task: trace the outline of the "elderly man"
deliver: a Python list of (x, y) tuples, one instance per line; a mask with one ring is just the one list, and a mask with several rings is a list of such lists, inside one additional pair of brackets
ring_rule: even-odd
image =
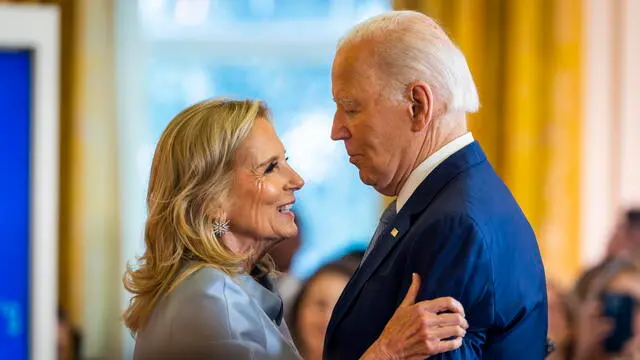
[(497, 175), (467, 128), (466, 113), (475, 112), (479, 106), (477, 91), (464, 56), (435, 22), (427, 16), (415, 12), (399, 11), (377, 16), (355, 27), (339, 44), (332, 71), (332, 91), (337, 106), (331, 134), (333, 140), (343, 140), (352, 164), (358, 168), (361, 181), (375, 188), (379, 193), (396, 198), (384, 212), (360, 268), (349, 282), (333, 312), (326, 338), (324, 355), (326, 359), (357, 359), (374, 341), (380, 349), (402, 345), (376, 342), (379, 335), (395, 330), (387, 324), (410, 286), (412, 273), (418, 273), (422, 281), (417, 301), (447, 296), (460, 300), (465, 310), (469, 326), (461, 348), (433, 357), (441, 359), (543, 359), (546, 351), (547, 305), (544, 270), (534, 232), (509, 190)]

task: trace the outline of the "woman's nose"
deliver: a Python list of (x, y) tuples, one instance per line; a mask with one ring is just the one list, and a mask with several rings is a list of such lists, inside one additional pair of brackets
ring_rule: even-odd
[(305, 183), (303, 178), (292, 168), (289, 166), (291, 177), (288, 183), (287, 188), (289, 190), (295, 191), (299, 190), (303, 187)]

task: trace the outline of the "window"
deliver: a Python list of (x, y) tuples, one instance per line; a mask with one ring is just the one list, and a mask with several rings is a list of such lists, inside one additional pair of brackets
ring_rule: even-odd
[(378, 220), (381, 199), (374, 191), (360, 182), (355, 168), (349, 164), (342, 143), (331, 142), (329, 135), (335, 106), (331, 99), (330, 68), (338, 38), (357, 22), (390, 9), (389, 0), (139, 0), (135, 2), (120, 0), (118, 12), (118, 70), (123, 204), (124, 258), (129, 261), (142, 252), (142, 235), (145, 216), (146, 183), (155, 144), (168, 121), (184, 107), (206, 98), (223, 96), (266, 100), (273, 113), (276, 127), (287, 149), (291, 164), (305, 179), (306, 187), (298, 193), (295, 209), (302, 221), (303, 246), (294, 259), (291, 271), (299, 277), (307, 276), (323, 263), (354, 248), (365, 249)]

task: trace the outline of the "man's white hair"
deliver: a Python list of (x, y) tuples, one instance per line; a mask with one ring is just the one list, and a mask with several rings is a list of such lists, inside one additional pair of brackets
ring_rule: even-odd
[(434, 95), (446, 104), (446, 113), (461, 112), (476, 112), (479, 107), (478, 93), (464, 55), (434, 20), (423, 14), (413, 11), (392, 11), (371, 18), (355, 26), (338, 44), (338, 50), (350, 44), (354, 44), (364, 40), (372, 42), (374, 56), (380, 69), (386, 73), (385, 84), (390, 85), (388, 96), (403, 97), (409, 84), (416, 81), (423, 81), (431, 86)]

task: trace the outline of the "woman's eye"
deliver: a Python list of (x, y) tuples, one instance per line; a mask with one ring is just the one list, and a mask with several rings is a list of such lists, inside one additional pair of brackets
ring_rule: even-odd
[(265, 174), (273, 173), (272, 172), (277, 168), (279, 162), (275, 161), (271, 163), (270, 163), (265, 170)]

